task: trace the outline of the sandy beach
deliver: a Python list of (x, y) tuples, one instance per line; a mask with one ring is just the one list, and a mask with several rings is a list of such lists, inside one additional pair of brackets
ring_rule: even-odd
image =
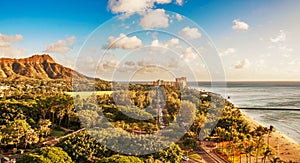
[[(283, 134), (278, 131), (276, 131), (271, 134), (269, 139), (270, 145), (271, 149), (272, 148), (276, 151), (276, 155), (286, 162), (291, 162), (289, 161), (300, 163), (300, 145), (293, 141)], [(253, 119), (253, 118), (243, 113), (244, 118), (248, 121), (251, 127), (255, 127), (261, 125), (261, 124), (254, 120)], [(269, 127), (267, 126), (266, 126), (264, 127)]]

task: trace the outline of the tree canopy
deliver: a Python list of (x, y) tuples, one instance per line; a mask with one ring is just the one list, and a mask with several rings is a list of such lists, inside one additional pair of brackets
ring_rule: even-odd
[(73, 162), (71, 158), (62, 148), (56, 147), (44, 147), (37, 150), (37, 151), (32, 154), (27, 155), (18, 160), (17, 159), (17, 163), (30, 163), (34, 162), (41, 163), (71, 163)]

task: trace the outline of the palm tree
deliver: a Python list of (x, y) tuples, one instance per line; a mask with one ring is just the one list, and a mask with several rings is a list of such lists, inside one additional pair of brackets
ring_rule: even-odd
[(247, 163), (248, 163), (248, 161), (251, 163), (251, 154), (254, 150), (254, 146), (252, 144), (252, 143), (248, 145), (245, 150), (246, 154), (246, 159)]
[(271, 157), (270, 162), (273, 163), (284, 163), (284, 161), (283, 161), (278, 157), (276, 156), (272, 158)]
[(264, 135), (267, 133), (268, 129), (268, 128), (260, 126), (258, 126), (254, 131), (254, 135), (256, 138), (256, 162), (258, 162), (258, 158), (259, 152), (263, 142)]
[(48, 101), (50, 104), (50, 109), (49, 111), (52, 115), (52, 124), (54, 124), (54, 122), (55, 114), (59, 106), (60, 101), (59, 103), (60, 97), (56, 96), (51, 96), (53, 97), (50, 97)]
[(256, 153), (256, 162), (258, 162), (259, 151), (260, 151), (263, 141), (263, 136), (262, 135), (256, 138), (256, 147), (255, 145)]
[(36, 105), (37, 109), (39, 109), (42, 115), (43, 119), (46, 119), (47, 111), (48, 113), (48, 98), (46, 97), (40, 97), (36, 99)]
[(73, 105), (69, 103), (69, 105), (68, 103), (65, 109), (65, 112), (67, 116), (68, 121), (67, 124), (68, 128), (70, 125), (71, 118), (74, 114), (75, 116), (74, 106), (75, 105)]
[(60, 128), (61, 124), (61, 122), (65, 115), (65, 109), (61, 108), (58, 112), (57, 115), (58, 121), (59, 119), (59, 124), (58, 124)]
[(265, 163), (268, 156), (269, 157), (271, 154), (272, 156), (272, 153), (270, 149), (268, 147), (265, 152), (262, 154), (264, 155), (262, 159), (262, 162)]
[(243, 154), (247, 153), (245, 151), (245, 147), (243, 143), (243, 141), (239, 144), (238, 149), (239, 147), (239, 158), (240, 156), (239, 160), (240, 158), (240, 163), (242, 163), (242, 154)]
[(248, 163), (249, 161), (249, 157), (250, 159), (250, 163), (251, 161), (251, 153), (253, 150), (254, 146), (253, 145), (252, 136), (249, 134), (247, 134), (246, 137), (247, 141), (245, 142), (247, 142), (244, 150), (246, 157), (246, 162)]
[(235, 145), (238, 141), (239, 143), (239, 133), (236, 129), (236, 124), (232, 124), (234, 125), (230, 126), (231, 136), (231, 140), (233, 155), (232, 159), (233, 157), (233, 161), (234, 163), (235, 155)]
[(75, 109), (74, 102), (70, 96), (66, 96), (64, 95), (61, 100), (62, 100), (61, 104), (63, 104), (59, 107), (62, 107), (64, 111), (59, 111), (59, 114), (61, 114), (60, 116), (61, 120), (63, 116), (61, 115), (66, 115), (67, 117), (67, 127), (69, 127), (71, 119), (72, 116), (76, 115), (75, 113)]
[(268, 149), (269, 147), (269, 143), (270, 145), (269, 140), (270, 134), (275, 131), (275, 129), (271, 124), (268, 130)]

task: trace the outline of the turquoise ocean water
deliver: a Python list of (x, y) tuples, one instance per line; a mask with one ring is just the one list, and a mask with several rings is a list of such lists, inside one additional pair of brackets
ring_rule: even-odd
[[(214, 92), (221, 94), (224, 98), (230, 96), (230, 101), (239, 107), (271, 108), (299, 109), (299, 111), (294, 111), (282, 110), (278, 111), (262, 110), (243, 110), (244, 113), (250, 116), (255, 120), (262, 124), (267, 126), (272, 125), (279, 131), (294, 141), (300, 144), (300, 82), (227, 82), (226, 87), (222, 86), (214, 86), (212, 87), (210, 83), (204, 82), (199, 82), (197, 88), (198, 89)], [(191, 87), (195, 86), (195, 83), (190, 83)]]

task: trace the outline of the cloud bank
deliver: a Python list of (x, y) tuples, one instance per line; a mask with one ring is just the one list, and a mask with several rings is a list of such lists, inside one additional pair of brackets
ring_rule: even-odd
[(70, 37), (65, 40), (58, 40), (58, 41), (47, 46), (45, 52), (52, 53), (66, 54), (67, 53), (71, 50), (71, 48), (73, 45), (76, 39), (76, 37), (74, 36), (72, 36)]

